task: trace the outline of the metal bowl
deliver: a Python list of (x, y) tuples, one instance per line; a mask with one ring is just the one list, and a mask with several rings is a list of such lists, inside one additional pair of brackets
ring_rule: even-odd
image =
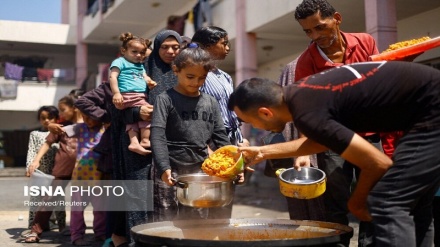
[(326, 186), (326, 177), (325, 173), (321, 170), (317, 168), (309, 167), (303, 167), (300, 172), (294, 168), (285, 169), (281, 169), (277, 170), (276, 174), (278, 175), (281, 193), (286, 196), (301, 199), (308, 199), (315, 198), (321, 195), (325, 192)]

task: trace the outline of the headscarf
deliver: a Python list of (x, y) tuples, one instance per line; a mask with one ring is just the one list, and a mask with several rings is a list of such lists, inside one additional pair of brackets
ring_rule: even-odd
[(177, 78), (172, 70), (171, 65), (163, 62), (159, 55), (159, 50), (162, 44), (168, 37), (172, 36), (177, 40), (179, 44), (182, 44), (182, 40), (180, 35), (176, 32), (172, 30), (162, 30), (155, 37), (153, 50), (145, 64), (146, 71), (148, 76), (158, 84), (149, 92), (148, 98), (148, 102), (153, 105), (155, 101), (156, 96), (165, 91), (173, 87), (177, 84)]

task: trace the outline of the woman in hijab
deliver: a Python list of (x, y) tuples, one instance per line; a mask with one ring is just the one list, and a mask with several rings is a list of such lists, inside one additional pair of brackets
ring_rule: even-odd
[[(160, 198), (156, 198), (157, 192), (156, 179), (154, 179), (154, 168), (152, 164), (152, 155), (143, 156), (129, 151), (127, 147), (129, 139), (125, 132), (125, 124), (135, 122), (142, 118), (151, 114), (151, 109), (143, 108), (129, 108), (123, 111), (116, 110), (113, 106), (112, 113), (112, 118), (113, 158), (113, 176), (115, 180), (134, 180), (138, 182), (134, 183), (126, 183), (124, 188), (134, 197), (128, 202), (127, 211), (116, 211), (113, 219), (115, 227), (113, 231), (112, 239), (115, 246), (126, 246), (133, 241), (130, 236), (130, 229), (134, 226), (155, 220), (154, 215)], [(177, 32), (170, 30), (163, 30), (156, 35), (153, 49), (145, 65), (147, 73), (157, 84), (155, 88), (149, 92), (148, 100), (152, 106), (157, 95), (175, 85), (177, 81), (171, 68), (171, 63), (180, 50), (181, 37)], [(146, 186), (139, 188), (144, 182), (155, 180), (153, 188)], [(154, 211), (151, 205), (153, 198), (154, 193)]]
[(177, 79), (173, 72), (171, 68), (171, 64), (179, 52), (182, 41), (181, 36), (176, 32), (172, 30), (163, 30), (156, 35), (153, 46), (153, 50), (145, 64), (146, 71), (148, 76), (157, 83), (157, 86), (150, 91), (148, 97), (150, 105), (154, 105), (155, 100), (156, 96), (177, 84)]
[[(182, 42), (181, 36), (177, 32), (170, 30), (163, 30), (156, 35), (153, 46), (153, 50), (145, 64), (146, 71), (148, 76), (157, 83), (157, 86), (150, 91), (148, 97), (149, 103), (153, 106), (157, 95), (171, 88), (177, 84), (177, 78), (172, 69), (171, 65), (180, 50)], [(152, 173), (154, 182), (154, 211), (149, 213), (149, 217), (156, 221), (173, 220), (166, 217), (168, 210), (178, 206), (174, 199), (173, 190), (170, 190), (168, 185), (167, 185), (161, 180), (160, 175), (156, 175), (153, 166), (150, 172)]]

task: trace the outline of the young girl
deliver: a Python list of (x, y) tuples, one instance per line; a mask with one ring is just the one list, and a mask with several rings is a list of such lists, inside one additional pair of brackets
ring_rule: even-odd
[[(72, 183), (79, 182), (81, 180), (92, 181), (101, 180), (102, 173), (98, 169), (97, 162), (99, 158), (99, 154), (93, 151), (94, 148), (100, 141), (105, 129), (102, 123), (98, 120), (93, 119), (87, 115), (82, 114), (84, 123), (79, 123), (74, 126), (73, 136), (78, 138), (78, 145), (76, 162), (72, 177)], [(72, 200), (77, 206), (72, 206), (70, 226), (72, 243), (77, 246), (86, 246), (92, 244), (88, 240), (84, 239), (86, 228), (84, 217), (84, 210), (89, 203), (91, 202), (94, 208), (93, 213), (94, 217), (93, 222), (93, 229), (96, 240), (105, 241), (106, 222), (106, 211), (99, 211), (99, 208), (102, 208), (102, 198), (93, 196), (89, 196), (86, 194), (81, 195), (81, 192), (72, 192)]]
[[(152, 120), (152, 133), (151, 138), (154, 161), (157, 174), (166, 185), (173, 186), (165, 193), (176, 201), (173, 177), (181, 174), (196, 173), (201, 172), (201, 165), (208, 155), (208, 144), (211, 139), (217, 148), (230, 144), (223, 122), (219, 106), (215, 98), (198, 90), (204, 84), (207, 74), (213, 67), (213, 61), (207, 52), (201, 49), (192, 42), (189, 47), (181, 51), (174, 61), (172, 67), (178, 81), (176, 86), (158, 95), (155, 102)], [(180, 204), (168, 205), (164, 217), (170, 220), (177, 216), (177, 212), (190, 211), (192, 210)], [(179, 218), (184, 218), (181, 213)], [(198, 212), (188, 212), (192, 214)]]
[[(113, 93), (113, 102), (118, 109), (124, 109), (128, 107), (139, 106), (148, 104), (146, 100), (148, 91), (157, 84), (148, 77), (144, 68), (143, 63), (147, 53), (147, 48), (150, 42), (136, 36), (134, 36), (130, 33), (124, 33), (119, 36), (122, 43), (120, 50), (122, 56), (114, 60), (110, 66), (109, 82)], [(126, 130), (130, 138), (130, 144), (128, 149), (139, 154), (144, 155), (152, 153), (145, 148), (150, 148), (150, 138), (149, 122), (143, 121), (139, 121), (137, 124), (126, 124)], [(139, 143), (138, 136), (139, 131), (141, 140)]]
[[(45, 142), (39, 150), (33, 161), (28, 168), (29, 176), (40, 166), (40, 161), (54, 143), (59, 143), (59, 148), (55, 156), (54, 166), (52, 170), (52, 175), (56, 177), (52, 185), (61, 185), (65, 186), (72, 176), (72, 172), (75, 165), (77, 144), (77, 139), (72, 137), (68, 137), (65, 131), (67, 126), (63, 127), (55, 124), (56, 128), (48, 135)], [(28, 243), (34, 243), (39, 242), (39, 235), (45, 230), (49, 230), (49, 226), (48, 222), (53, 211), (53, 207), (42, 207), (35, 213), (35, 217), (31, 227), (31, 233), (26, 237), (25, 242)], [(58, 106), (61, 118), (62, 118), (66, 121), (64, 125), (81, 122), (83, 121), (81, 114), (74, 106), (75, 98), (69, 95), (59, 99)], [(47, 201), (57, 199), (55, 198), (45, 198)]]
[[(31, 164), (40, 148), (45, 142), (47, 137), (49, 133), (48, 128), (49, 124), (53, 123), (57, 123), (59, 119), (59, 113), (58, 109), (54, 106), (43, 106), (38, 109), (37, 114), (37, 118), (41, 126), (38, 130), (35, 130), (30, 133), (27, 156), (26, 163), (26, 174), (29, 178), (29, 173), (28, 168)], [(53, 145), (41, 159), (38, 169), (42, 172), (47, 174), (51, 174), (54, 164), (54, 158), (58, 148), (56, 145)], [(55, 216), (59, 230), (64, 230), (66, 223), (66, 214), (64, 210), (60, 211), (56, 211)], [(29, 213), (29, 229), (30, 229), (35, 216), (36, 207), (31, 207)], [(30, 199), (31, 201), (36, 202), (41, 201), (43, 198), (39, 196), (31, 196)], [(27, 233), (21, 235), (26, 235), (31, 232), (27, 229)]]
[[(233, 90), (234, 83), (230, 75), (217, 67), (215, 68), (208, 73), (205, 83), (200, 90), (216, 98), (219, 103), (225, 127), (228, 135), (231, 141), (234, 145), (247, 145), (249, 144), (248, 140), (244, 139), (240, 127), (240, 123), (235, 113), (235, 112), (229, 110), (227, 106), (229, 97)], [(214, 26), (207, 26), (209, 27), (204, 27), (197, 30), (192, 38), (192, 42), (197, 43), (199, 46), (210, 54), (212, 58), (220, 62), (224, 60), (230, 51), (230, 46), (228, 34), (224, 29)]]

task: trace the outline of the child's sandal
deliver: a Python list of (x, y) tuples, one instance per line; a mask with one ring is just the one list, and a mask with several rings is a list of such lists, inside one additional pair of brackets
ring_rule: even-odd
[(26, 237), (24, 241), (26, 243), (38, 243), (40, 239), (38, 233), (34, 232), (30, 232), (32, 233), (29, 233)]

